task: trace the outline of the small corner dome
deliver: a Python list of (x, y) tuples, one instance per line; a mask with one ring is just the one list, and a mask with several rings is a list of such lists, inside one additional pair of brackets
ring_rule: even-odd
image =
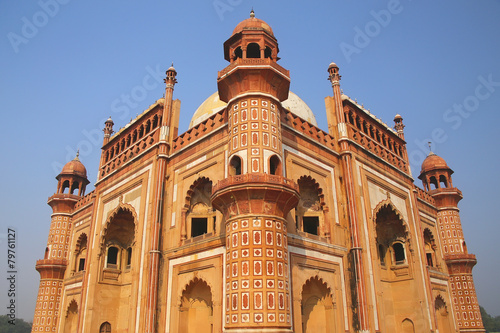
[(270, 34), (270, 35), (274, 37), (273, 31), (269, 24), (268, 25), (265, 21), (255, 18), (255, 17), (252, 10), (250, 18), (244, 20), (237, 25), (233, 31), (232, 35), (234, 35), (241, 32), (245, 30), (263, 30)]
[(328, 68), (328, 69), (333, 68), (338, 68), (337, 64), (333, 62), (331, 62)]
[(441, 157), (437, 155), (432, 152), (429, 153), (429, 154), (423, 162), (421, 168), (421, 174), (425, 172), (426, 172), (439, 169), (450, 169), (445, 160)]
[[(190, 123), (189, 128), (192, 128), (201, 123), (213, 115), (225, 108), (227, 104), (219, 99), (218, 91), (210, 96), (198, 107), (193, 116)], [(312, 111), (306, 103), (298, 96), (294, 93), (290, 91), (289, 94), (288, 99), (282, 102), (282, 106), (297, 116), (305, 120), (311, 124), (317, 127), (317, 122)]]
[(73, 175), (81, 177), (86, 179), (87, 177), (87, 172), (85, 166), (82, 164), (77, 155), (74, 159), (66, 164), (63, 168), (60, 174), (61, 175)]

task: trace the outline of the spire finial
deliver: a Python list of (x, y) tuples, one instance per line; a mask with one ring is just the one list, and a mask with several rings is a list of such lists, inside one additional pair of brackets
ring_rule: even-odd
[(429, 151), (429, 155), (434, 155), (434, 153), (432, 151), (432, 142), (430, 141), (428, 141)]
[(255, 13), (253, 9), (253, 6), (252, 9), (250, 13), (250, 17), (253, 18), (255, 17)]
[(78, 148), (75, 159), (73, 160), (79, 161), (79, 150)]

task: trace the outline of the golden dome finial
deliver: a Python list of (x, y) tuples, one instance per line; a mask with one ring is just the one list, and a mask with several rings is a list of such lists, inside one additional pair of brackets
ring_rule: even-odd
[(250, 13), (250, 17), (253, 18), (255, 17), (255, 13), (253, 9), (253, 6), (252, 9)]

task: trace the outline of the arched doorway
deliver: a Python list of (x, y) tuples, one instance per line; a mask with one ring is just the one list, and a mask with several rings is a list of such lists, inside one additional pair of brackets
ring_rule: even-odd
[(415, 333), (414, 325), (412, 321), (410, 319), (406, 318), (402, 323), (402, 333)]

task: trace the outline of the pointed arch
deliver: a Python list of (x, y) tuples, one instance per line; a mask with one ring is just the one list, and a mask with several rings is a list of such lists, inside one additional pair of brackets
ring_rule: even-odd
[(99, 254), (104, 259), (102, 264), (107, 272), (113, 272), (114, 275), (104, 274), (102, 278), (120, 279), (123, 273), (130, 273), (127, 253), (129, 248), (134, 248), (137, 237), (136, 235), (137, 231), (136, 225), (137, 219), (137, 214), (131, 205), (123, 203), (120, 197), (119, 203), (115, 209), (108, 214), (108, 217), (102, 231), (101, 242), (101, 246)]
[(412, 320), (408, 318), (405, 318), (402, 322), (402, 333), (415, 333), (415, 329), (414, 324)]
[(81, 233), (78, 238), (75, 245), (73, 270), (76, 272), (84, 271), (85, 269), (86, 257), (88, 245), (88, 241), (87, 234), (85, 233)]
[(64, 333), (71, 333), (76, 332), (77, 328), (78, 316), (78, 305), (75, 299), (72, 299), (68, 305), (66, 309), (65, 317), (63, 318), (64, 320)]
[(206, 281), (206, 280), (196, 277), (186, 284), (180, 296), (179, 331), (189, 333), (212, 333), (213, 305), (212, 287)]
[(444, 299), (440, 293), (435, 297), (434, 303), (436, 318), (436, 323), (437, 327), (440, 332), (452, 332), (452, 326), (450, 322), (453, 318), (449, 314), (447, 305)]
[(301, 294), (302, 331), (304, 333), (327, 333), (334, 332), (336, 324), (335, 323), (334, 303), (331, 289), (323, 279), (316, 275), (306, 280), (302, 287)]
[(86, 233), (84, 232), (78, 236), (77, 242), (76, 240), (75, 251), (76, 253), (80, 252), (82, 249), (87, 247), (88, 238)]
[(429, 228), (425, 228), (423, 234), (424, 245), (426, 257), (426, 262), (428, 267), (434, 267), (436, 263), (436, 254), (435, 254), (437, 247), (433, 234)]
[(72, 312), (78, 313), (78, 304), (74, 298), (69, 302), (67, 309), (66, 307), (66, 311), (65, 315), (67, 318), (71, 311)]
[(210, 197), (212, 193), (212, 181), (206, 177), (200, 177), (193, 182), (186, 194), (184, 207), (182, 213), (181, 239), (184, 240), (208, 234), (213, 234), (216, 230), (216, 213), (212, 206)]
[(407, 264), (406, 252), (406, 248), (409, 243), (409, 232), (408, 227), (404, 220), (402, 215), (389, 198), (376, 205), (373, 214), (374, 225), (373, 223), (376, 244), (378, 257), (381, 266), (385, 266), (388, 261), (388, 255), (390, 252), (391, 261), (393, 265)]
[(315, 283), (319, 283), (318, 284), (324, 285), (324, 286), (330, 294), (332, 294), (331, 290), (332, 290), (328, 285), (328, 283), (322, 278), (324, 277), (318, 276), (321, 274), (316, 274), (316, 275), (309, 277), (304, 283), (300, 292), (300, 296), (302, 300), (303, 296), (304, 288), (307, 284)]
[(99, 333), (111, 333), (111, 324), (109, 322), (105, 322), (101, 324), (99, 331)]
[(309, 234), (321, 236), (329, 236), (329, 230), (328, 221), (326, 221), (328, 209), (324, 197), (323, 190), (317, 181), (310, 176), (303, 175), (297, 181), (300, 197), (299, 202), (295, 210), (296, 224), (297, 229), (306, 233)]
[(181, 295), (181, 299), (183, 294), (190, 292), (195, 286), (200, 284), (206, 286), (212, 293), (213, 287), (210, 282), (206, 281), (208, 280), (202, 277), (195, 276), (195, 277), (185, 284), (183, 289), (182, 290)]
[(301, 176), (297, 181), (300, 187), (301, 182), (302, 183), (308, 182), (311, 183), (314, 188), (317, 192), (321, 207), (325, 206), (326, 205), (324, 197), (323, 190), (320, 185), (315, 179), (308, 175), (309, 176)]
[(191, 201), (196, 190), (203, 186), (203, 185), (208, 183), (212, 184), (212, 181), (207, 177), (200, 177), (194, 181), (187, 192), (185, 199), (185, 208), (189, 209), (191, 205)]
[[(120, 201), (120, 202), (116, 208), (108, 214), (102, 233), (101, 248), (104, 249), (106, 241), (109, 240), (107, 237), (110, 231), (110, 226), (112, 226), (112, 222), (123, 213), (127, 213), (131, 214), (132, 218), (133, 228), (133, 232), (130, 236), (131, 240), (129, 245), (133, 245), (135, 244), (137, 228), (136, 227), (136, 222), (138, 219), (137, 214), (134, 208), (130, 204), (124, 203)], [(126, 244), (119, 244), (123, 246)]]
[(405, 222), (402, 214), (396, 207), (390, 199), (386, 199), (378, 203), (373, 212), (373, 217), (377, 217), (375, 216), (384, 208), (388, 208), (392, 210), (405, 225), (405, 230), (406, 228), (406, 222)]

